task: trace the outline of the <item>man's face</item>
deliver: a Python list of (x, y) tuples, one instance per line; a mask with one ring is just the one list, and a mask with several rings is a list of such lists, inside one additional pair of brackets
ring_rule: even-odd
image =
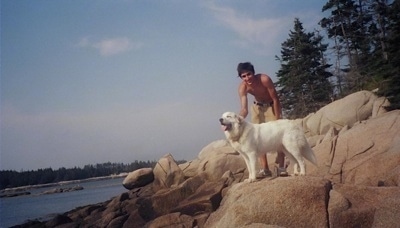
[(254, 77), (252, 76), (254, 76), (252, 72), (248, 71), (246, 72), (244, 72), (240, 74), (240, 77), (246, 84), (251, 85), (253, 83)]

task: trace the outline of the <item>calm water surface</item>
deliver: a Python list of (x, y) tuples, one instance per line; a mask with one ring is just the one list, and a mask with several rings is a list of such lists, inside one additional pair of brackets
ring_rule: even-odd
[[(61, 186), (27, 190), (32, 194), (23, 196), (8, 198), (0, 198), (0, 227), (2, 228), (20, 224), (30, 219), (42, 219), (46, 220), (50, 218), (55, 214), (60, 213), (64, 213), (77, 207), (106, 201), (124, 192), (128, 192), (122, 185), (123, 178), (113, 179), (71, 184)], [(38, 193), (59, 187), (64, 188), (76, 186), (77, 184), (84, 188), (83, 190), (70, 192), (45, 195), (37, 195)]]

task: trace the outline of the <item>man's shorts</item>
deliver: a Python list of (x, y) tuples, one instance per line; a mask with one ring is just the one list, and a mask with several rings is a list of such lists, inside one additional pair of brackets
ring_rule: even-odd
[(271, 104), (267, 104), (259, 105), (254, 103), (251, 108), (251, 122), (255, 124), (264, 123), (269, 121), (276, 120), (276, 116), (275, 118), (273, 107), (272, 108)]

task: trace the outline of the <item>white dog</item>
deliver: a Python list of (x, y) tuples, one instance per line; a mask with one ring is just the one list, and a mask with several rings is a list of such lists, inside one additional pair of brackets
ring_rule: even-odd
[[(244, 118), (232, 112), (225, 112), (219, 120), (221, 124), (227, 139), (230, 143), (232, 147), (242, 155), (246, 163), (249, 174), (249, 179), (245, 181), (252, 182), (256, 180), (256, 170), (257, 158), (264, 153), (268, 152), (281, 151), (287, 156), (294, 165), (294, 175), (305, 175), (305, 164), (303, 158), (305, 158), (315, 165), (317, 165), (315, 156), (305, 137), (304, 133), (301, 127), (296, 124), (293, 120), (278, 120), (260, 124), (253, 124), (244, 120)], [(300, 168), (300, 172), (299, 174), (298, 168)]]

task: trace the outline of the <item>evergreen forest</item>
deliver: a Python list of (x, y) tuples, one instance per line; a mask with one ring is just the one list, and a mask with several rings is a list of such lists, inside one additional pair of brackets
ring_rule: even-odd
[(386, 96), (391, 104), (387, 110), (400, 109), (400, 51), (399, 47), (400, 43), (400, 0), (328, 0), (322, 7), (322, 11), (326, 16), (319, 21), (322, 30), (306, 32), (299, 18), (295, 18), (293, 28), (289, 33), (289, 38), (281, 44), (281, 55), (275, 58), (282, 64), (277, 74), (278, 81), (276, 83), (277, 90), (281, 100), (285, 118), (303, 118), (308, 114), (316, 111), (327, 104), (357, 91), (366, 90), (374, 91), (379, 96)]
[[(115, 174), (126, 173), (134, 171), (141, 168), (145, 168), (149, 167), (152, 168), (156, 165), (157, 161), (136, 161), (129, 164), (107, 162), (107, 163), (92, 165), (86, 165), (82, 168), (77, 167), (71, 168), (60, 168), (56, 170), (49, 168), (27, 171), (20, 171), (20, 172), (9, 170), (0, 171), (0, 189), (10, 188), (23, 186), (43, 184), (62, 182), (60, 181), (80, 180), (90, 178), (109, 176)], [(183, 160), (181, 161), (177, 161), (178, 164), (187, 162)]]

